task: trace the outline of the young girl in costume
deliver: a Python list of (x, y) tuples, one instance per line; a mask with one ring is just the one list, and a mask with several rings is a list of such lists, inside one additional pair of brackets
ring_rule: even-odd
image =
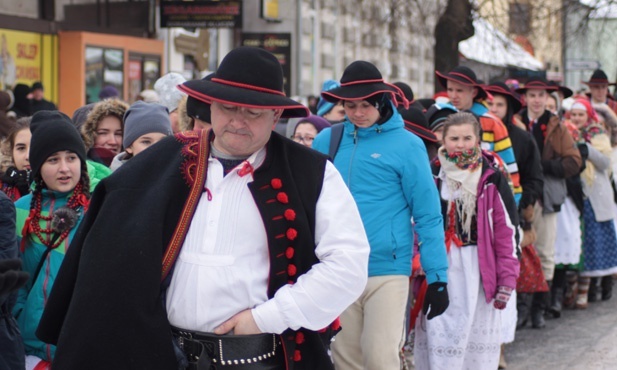
[(443, 205), (449, 264), (448, 274), (450, 306), (443, 315), (429, 320), (422, 314), (416, 322), (416, 337), (414, 355), (416, 367), (420, 369), (497, 369), (499, 360), (501, 339), (501, 312), (506, 306), (512, 292), (515, 288), (519, 269), (519, 264), (515, 254), (516, 207), (511, 189), (502, 173), (495, 167), (493, 157), (480, 149), (480, 126), (474, 115), (465, 111), (448, 116), (444, 123), (443, 144), (434, 163), (434, 170)]
[(614, 223), (613, 194), (610, 180), (612, 147), (607, 129), (599, 122), (599, 118), (594, 109), (586, 99), (578, 99), (572, 106), (570, 112), (570, 120), (579, 130), (581, 134), (578, 143), (579, 147), (585, 146), (588, 152), (585, 169), (581, 174), (584, 198), (583, 217), (583, 269), (580, 274), (583, 279), (579, 280), (579, 297), (577, 301), (577, 307), (586, 308), (585, 294), (580, 294), (581, 286), (584, 290), (586, 281), (591, 278), (589, 289), (589, 301), (596, 301), (596, 293), (601, 288), (601, 300), (611, 299), (613, 282), (612, 274), (617, 273), (617, 237)]
[(29, 150), (31, 137), (30, 128), (30, 117), (24, 117), (17, 120), (16, 126), (7, 137), (5, 150), (12, 160), (12, 164), (2, 176), (0, 179), (0, 190), (7, 194), (10, 199), (14, 201), (29, 193), (29, 189), (31, 180), (31, 169), (29, 159)]
[(66, 115), (56, 111), (40, 111), (33, 116), (31, 125), (32, 137), (30, 151), (30, 160), (35, 187), (33, 193), (20, 198), (15, 204), (17, 215), (16, 228), (24, 270), (31, 274), (27, 285), (21, 289), (13, 313), (17, 318), (24, 341), (26, 356), (26, 369), (47, 369), (46, 363), (52, 361), (56, 347), (42, 342), (34, 335), (59, 269), (78, 225), (81, 221), (89, 203), (89, 178), (87, 172), (85, 147), (78, 132)]

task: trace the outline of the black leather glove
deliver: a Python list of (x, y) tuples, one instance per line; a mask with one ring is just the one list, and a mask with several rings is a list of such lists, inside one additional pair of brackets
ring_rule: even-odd
[(20, 270), (21, 268), (21, 259), (6, 259), (4, 260), (0, 260), (0, 296), (5, 294), (10, 293), (18, 289), (24, 285), (27, 281), (29, 277), (29, 274)]
[(23, 170), (19, 171), (14, 167), (10, 167), (1, 178), (2, 182), (16, 187), (21, 195), (25, 195), (29, 193), (30, 183), (30, 170)]
[(589, 155), (589, 149), (586, 143), (581, 143), (576, 145), (581, 155), (583, 161), (587, 160)]
[(435, 317), (440, 315), (446, 310), (449, 305), (449, 299), (447, 289), (447, 284), (442, 282), (436, 282), (428, 285), (423, 305), (423, 314), (426, 315), (429, 310), (430, 305), (430, 311), (427, 316), (427, 319), (430, 320)]

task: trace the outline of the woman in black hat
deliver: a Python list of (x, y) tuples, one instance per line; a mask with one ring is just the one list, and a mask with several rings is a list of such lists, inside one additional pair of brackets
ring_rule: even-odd
[(17, 212), (16, 230), (22, 230), (18, 240), (20, 244), (23, 267), (30, 275), (30, 280), (22, 290), (13, 312), (17, 318), (25, 344), (26, 355), (44, 362), (52, 362), (56, 347), (45, 343), (36, 337), (35, 332), (69, 245), (89, 205), (89, 179), (87, 171), (85, 147), (78, 132), (69, 117), (57, 111), (40, 111), (33, 115), (31, 125), (32, 136), (29, 156), (35, 185), (33, 193), (22, 197), (15, 204)]
[(368, 269), (368, 282), (362, 296), (341, 315), (341, 323), (346, 328), (337, 338), (333, 346), (333, 358), (337, 369), (399, 369), (400, 336), (403, 332), (414, 237), (414, 229), (409, 221), (413, 217), (421, 245), (421, 259), (428, 285), (423, 313), (430, 319), (443, 313), (448, 305), (446, 274), (447, 267), (443, 236), (443, 223), (440, 212), (439, 200), (430, 171), (428, 159), (424, 145), (415, 135), (405, 131), (403, 120), (395, 105), (398, 98), (407, 109), (407, 101), (399, 88), (385, 82), (379, 70), (371, 63), (364, 61), (355, 61), (346, 68), (341, 79), (341, 87), (322, 92), (323, 98), (334, 103), (342, 101), (347, 119), (341, 124), (342, 134), (338, 143), (332, 138), (336, 125), (319, 134), (313, 144), (313, 149), (329, 154), (331, 141), (339, 145), (332, 155), (334, 164), (342, 175), (359, 208), (371, 248)]

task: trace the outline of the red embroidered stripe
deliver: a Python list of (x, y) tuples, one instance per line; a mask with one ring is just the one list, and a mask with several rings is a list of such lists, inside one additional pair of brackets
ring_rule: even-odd
[(468, 81), (472, 84), (476, 84), (476, 82), (471, 78), (461, 73), (455, 72), (450, 72), (449, 75), (454, 75), (462, 78)]
[(555, 88), (554, 87), (547, 85), (542, 82), (538, 81), (533, 81), (528, 83), (523, 87), (527, 89), (533, 88), (550, 89), (551, 89)]
[(507, 91), (501, 87), (497, 86), (491, 86), (486, 88), (486, 90), (490, 92), (500, 94), (505, 94), (510, 95), (513, 93), (509, 91)]
[(208, 138), (210, 130), (201, 130), (201, 134), (199, 138), (199, 149), (206, 149), (196, 157), (198, 158), (195, 180), (192, 185), (189, 195), (185, 203), (180, 220), (176, 228), (163, 258), (162, 265), (162, 273), (161, 282), (165, 279), (169, 273), (173, 264), (179, 253), (189, 227), (196, 208), (206, 182), (207, 166), (209, 155)]
[(212, 82), (220, 83), (223, 84), (235, 87), (243, 88), (256, 91), (264, 92), (272, 94), (280, 95), (281, 96), (285, 96), (285, 93), (284, 93), (280, 91), (266, 88), (252, 85), (235, 82), (222, 79), (218, 78), (212, 78)]
[(347, 86), (359, 84), (378, 83), (382, 83), (385, 81), (382, 79), (374, 79), (370, 80), (362, 80), (354, 81), (343, 83), (341, 83), (341, 86)]

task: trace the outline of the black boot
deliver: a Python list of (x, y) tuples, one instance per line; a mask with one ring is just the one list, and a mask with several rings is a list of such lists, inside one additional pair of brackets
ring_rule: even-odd
[(562, 306), (563, 301), (566, 282), (566, 269), (556, 269), (554, 275), (550, 292), (550, 305), (548, 311), (554, 318), (558, 318), (561, 316)]
[(518, 314), (516, 330), (520, 329), (526, 326), (528, 322), (530, 314), (530, 307), (531, 295), (528, 293), (518, 293), (517, 296), (517, 316)]
[(531, 309), (531, 317), (532, 327), (539, 329), (543, 328), (546, 326), (544, 318), (544, 315), (548, 293), (544, 292), (537, 292), (533, 294)]
[(588, 293), (588, 302), (596, 302), (600, 300), (599, 293), (600, 293), (599, 284), (599, 279), (594, 277), (590, 279), (590, 283)]
[(602, 290), (601, 296), (602, 300), (607, 301), (605, 300), (610, 300), (612, 296), (613, 282), (613, 275), (609, 275), (607, 276), (602, 277), (601, 282), (601, 292)]

